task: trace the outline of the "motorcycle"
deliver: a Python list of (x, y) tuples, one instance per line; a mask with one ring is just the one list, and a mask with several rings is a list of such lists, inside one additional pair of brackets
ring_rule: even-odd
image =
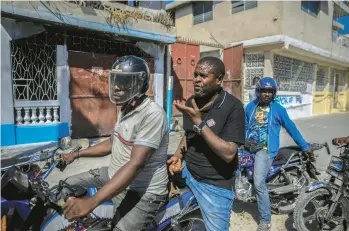
[[(55, 156), (52, 152), (38, 155), (42, 158), (35, 158), (36, 161), (43, 160), (50, 157), (46, 167), (47, 171), (36, 171), (34, 175), (31, 170), (28, 172), (24, 170), (25, 165), (20, 164), (8, 167), (3, 171), (1, 183), (1, 214), (3, 227), (2, 230), (19, 230), (23, 231), (30, 230), (53, 231), (64, 230), (68, 231), (77, 230), (86, 230), (93, 231), (112, 230), (113, 226), (112, 220), (114, 213), (114, 207), (112, 202), (106, 202), (99, 206), (86, 217), (77, 220), (69, 223), (62, 215), (62, 207), (68, 197), (74, 197), (79, 198), (87, 196), (92, 196), (96, 193), (97, 189), (91, 188), (87, 190), (77, 186), (68, 184), (64, 181), (60, 181), (59, 184), (51, 188), (45, 179), (56, 166), (63, 172), (66, 166), (65, 162)], [(171, 197), (168, 202), (159, 211), (148, 230), (156, 231), (199, 230), (205, 230), (205, 225), (197, 202), (192, 192), (186, 187), (181, 187), (178, 193)], [(9, 163), (13, 164), (11, 159)], [(76, 151), (74, 148), (71, 152)]]
[[(291, 214), (294, 208), (296, 199), (304, 187), (308, 185), (310, 181), (317, 180), (317, 171), (314, 164), (315, 160), (314, 154), (303, 153), (298, 146), (290, 146), (288, 147), (282, 147), (273, 161), (267, 177), (267, 182), (272, 212), (278, 214)], [(239, 149), (238, 152), (239, 157), (238, 168), (235, 180), (235, 194), (237, 199), (244, 202), (252, 202), (256, 200), (253, 197), (253, 189), (254, 155), (243, 149)], [(314, 144), (310, 145), (314, 151), (319, 150), (326, 146), (328, 154), (329, 152), (328, 144)]]
[(339, 158), (338, 156), (332, 156), (326, 172), (331, 177), (326, 181), (317, 181), (310, 184), (298, 199), (296, 205), (293, 216), (295, 228), (299, 231), (322, 230), (326, 230), (345, 231), (349, 230), (349, 144), (339, 146), (340, 152)]

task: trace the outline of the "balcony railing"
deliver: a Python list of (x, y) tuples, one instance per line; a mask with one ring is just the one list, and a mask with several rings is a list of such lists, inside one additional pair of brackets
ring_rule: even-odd
[(47, 124), (58, 123), (60, 120), (60, 107), (58, 101), (15, 101), (15, 117), (16, 125), (36, 125)]

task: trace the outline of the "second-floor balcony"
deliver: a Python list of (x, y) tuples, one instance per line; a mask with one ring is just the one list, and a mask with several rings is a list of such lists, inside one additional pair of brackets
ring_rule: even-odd
[(37, 1), (39, 2), (31, 1), (6, 1), (1, 3), (1, 10), (2, 16), (17, 19), (21, 19), (25, 18), (45, 23), (49, 23), (67, 25), (84, 29), (114, 33), (120, 36), (131, 36), (137, 38), (163, 42), (164, 43), (175, 43), (175, 33), (176, 33), (171, 16), (165, 10), (157, 10), (140, 7), (132, 7), (125, 4), (112, 1)]
[(337, 0), (333, 0), (334, 4), (334, 7), (333, 18), (339, 18), (345, 16), (349, 16), (349, 6), (342, 1)]

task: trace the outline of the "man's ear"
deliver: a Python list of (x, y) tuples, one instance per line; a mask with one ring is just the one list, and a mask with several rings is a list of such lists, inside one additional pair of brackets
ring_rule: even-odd
[(219, 76), (216, 80), (217, 85), (222, 85), (223, 79), (224, 76), (220, 75), (222, 76)]

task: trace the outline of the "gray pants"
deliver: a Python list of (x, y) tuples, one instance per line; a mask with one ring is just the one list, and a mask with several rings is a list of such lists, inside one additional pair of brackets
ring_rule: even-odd
[[(166, 203), (167, 195), (157, 195), (149, 193), (141, 193), (130, 190), (125, 190), (112, 199), (116, 211), (114, 217), (114, 222), (115, 226), (114, 231), (133, 231), (148, 230), (148, 227), (154, 219), (159, 209)], [(66, 182), (72, 185), (79, 185), (86, 188), (94, 187), (99, 189), (103, 187), (109, 180), (107, 167), (103, 167), (98, 169), (92, 169), (86, 172), (69, 177)]]

